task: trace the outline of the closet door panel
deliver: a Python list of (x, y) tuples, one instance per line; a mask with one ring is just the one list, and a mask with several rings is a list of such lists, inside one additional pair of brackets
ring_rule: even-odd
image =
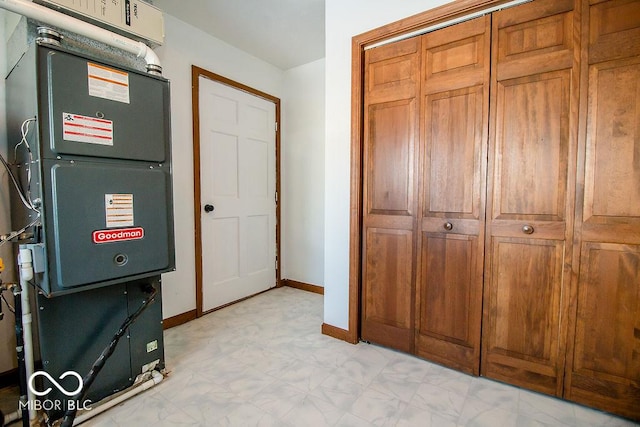
[(588, 242), (583, 244), (577, 301), (577, 320), (575, 326), (574, 351), (569, 393), (570, 399), (596, 406), (636, 419), (640, 419), (640, 334), (640, 245), (623, 245)]
[(422, 117), (423, 129), (421, 145), (420, 221), (416, 321), (417, 355), (460, 370), (477, 375), (479, 371), (481, 310), (484, 240), (486, 162), (488, 121), (490, 17), (482, 17), (425, 35), (422, 39)]
[(483, 86), (468, 88), (425, 96), (425, 121), (427, 125), (427, 143), (425, 179), (429, 184), (425, 189), (425, 217), (432, 217), (438, 214), (452, 215), (458, 218), (478, 220), (480, 214), (479, 210), (480, 188), (480, 169), (479, 148), (483, 142)]
[(549, 394), (561, 396), (563, 386), (568, 303), (566, 295), (570, 286), (573, 227), (577, 129), (579, 34), (576, 30), (578, 15), (573, 10), (573, 1), (539, 0), (495, 13), (493, 22), (491, 117), (487, 213), (487, 225), (482, 363), (481, 371), (485, 376)]
[(488, 68), (490, 61), (488, 40), (490, 27), (490, 17), (478, 18), (459, 24), (432, 32), (422, 37), (423, 48), (422, 63), (422, 93), (434, 93), (441, 92), (445, 89), (454, 90), (484, 84), (487, 78)]
[(640, 55), (640, 28), (638, 24), (640, 20), (640, 3), (636, 0), (620, 0), (618, 1), (591, 1), (592, 6), (588, 8), (589, 23), (588, 27), (589, 33), (588, 44), (589, 62), (593, 63), (630, 57)]
[(568, 338), (566, 398), (640, 421), (640, 56), (640, 0), (587, 1), (582, 5), (585, 10), (583, 48), (587, 61), (583, 69), (586, 84), (583, 92), (585, 111), (580, 127), (584, 129), (579, 155), (583, 168), (578, 172), (576, 226), (576, 244), (581, 248), (575, 264), (579, 266), (572, 292), (573, 308)]
[(479, 322), (472, 317), (478, 314), (478, 304), (479, 292), (476, 288), (479, 279), (476, 267), (478, 260), (478, 237), (449, 234), (423, 233), (421, 262), (422, 268), (421, 275), (428, 280), (422, 290), (418, 328), (419, 332), (417, 346), (419, 355), (448, 366), (477, 375), (478, 358), (477, 347), (479, 340)]
[(361, 321), (361, 335), (362, 339), (407, 352), (414, 352), (414, 310), (417, 207), (417, 147), (418, 141), (419, 39), (409, 39), (399, 42), (369, 50), (365, 53), (365, 92), (363, 170), (363, 225)]
[(562, 242), (547, 240), (504, 238), (495, 237), (492, 241), (490, 256), (492, 261), (488, 298), (489, 310), (485, 319), (484, 342), (487, 357), (484, 363), (492, 377), (546, 393), (555, 394), (558, 365), (560, 361), (559, 334), (559, 321), (563, 274), (564, 246)]
[(578, 316), (576, 338), (575, 363), (574, 368), (577, 374), (583, 371), (621, 378), (630, 378), (640, 382), (640, 350), (637, 346), (640, 332), (640, 289), (637, 285), (640, 281), (640, 246), (593, 243), (586, 243), (583, 248), (580, 282), (584, 285), (578, 291)]
[[(498, 64), (494, 71), (498, 80), (508, 79), (528, 74), (545, 72), (572, 67), (573, 59), (571, 52), (574, 45), (573, 30), (573, 0), (560, 0), (553, 2), (539, 0), (541, 7), (524, 14), (519, 13), (512, 22), (508, 16), (508, 11), (502, 13), (501, 27), (497, 35), (498, 39), (497, 56)], [(550, 9), (551, 16), (538, 18), (543, 12), (543, 8)]]
[[(565, 205), (567, 189), (567, 163), (569, 135), (569, 119), (570, 69), (557, 72), (547, 73), (498, 82), (497, 97), (496, 133), (493, 218), (497, 220), (540, 220), (563, 221), (565, 216)], [(563, 231), (558, 237), (563, 238)]]
[(370, 107), (368, 116), (370, 121), (368, 128), (370, 132), (366, 163), (370, 166), (367, 171), (367, 213), (374, 215), (411, 216), (415, 211), (412, 191), (414, 178), (413, 173), (414, 145), (412, 133), (415, 128), (414, 120), (416, 109), (414, 100), (404, 100), (393, 102), (377, 104)]
[(589, 119), (587, 125), (587, 141), (585, 187), (583, 221), (583, 239), (588, 240), (599, 240), (625, 242), (640, 242), (640, 167), (640, 95), (640, 56), (630, 59), (595, 64), (589, 68)]
[(411, 314), (412, 294), (413, 239), (411, 231), (368, 228), (365, 245), (367, 249), (363, 294), (363, 299), (362, 328), (362, 336), (367, 340), (388, 345), (403, 351), (411, 351), (410, 343), (413, 339)]

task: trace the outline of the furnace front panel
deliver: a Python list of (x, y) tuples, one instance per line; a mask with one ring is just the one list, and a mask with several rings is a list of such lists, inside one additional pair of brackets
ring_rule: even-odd
[(45, 186), (51, 191), (47, 226), (46, 242), (50, 252), (50, 277), (55, 279), (57, 285), (66, 289), (86, 284), (128, 277), (150, 271), (165, 270), (172, 267), (172, 259), (169, 252), (171, 227), (164, 213), (168, 204), (166, 190), (170, 175), (160, 168), (152, 169), (131, 165), (123, 166), (110, 163), (95, 163), (87, 162), (65, 163), (45, 161), (44, 168), (47, 172)]
[[(30, 230), (30, 243), (34, 243), (36, 282), (46, 295), (51, 296), (153, 276), (175, 269), (171, 175), (169, 84), (167, 80), (52, 47), (33, 44), (7, 77), (7, 96), (11, 107), (8, 112), (9, 137), (12, 142), (21, 140), (20, 129), (25, 120), (35, 118), (28, 139), (32, 157), (30, 162), (26, 144), (19, 145), (15, 151), (17, 159), (16, 174), (40, 213), (40, 225)], [(17, 229), (32, 221), (37, 214), (25, 208), (16, 198), (12, 204), (13, 227)]]

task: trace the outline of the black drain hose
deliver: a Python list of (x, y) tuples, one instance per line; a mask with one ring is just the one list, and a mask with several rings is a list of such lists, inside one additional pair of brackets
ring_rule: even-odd
[[(149, 296), (136, 311), (125, 320), (108, 345), (104, 349), (87, 374), (83, 379), (83, 384), (82, 389), (71, 399), (78, 402), (83, 400), (88, 390), (108, 359), (113, 353), (120, 339), (125, 333), (127, 329), (131, 326), (144, 311), (154, 300), (157, 294), (157, 290), (153, 285), (149, 284), (144, 290)], [(73, 405), (71, 409), (67, 409), (62, 420), (61, 427), (72, 427), (77, 411), (77, 405)]]

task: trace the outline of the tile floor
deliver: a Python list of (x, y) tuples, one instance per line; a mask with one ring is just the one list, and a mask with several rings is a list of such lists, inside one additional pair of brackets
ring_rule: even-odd
[(638, 424), (597, 411), (481, 378), (468, 376), (404, 354), (364, 343), (352, 345), (320, 334), (324, 298), (319, 295), (290, 288), (279, 288), (165, 331), (166, 364), (171, 373), (161, 384), (86, 422), (82, 426), (220, 426), (420, 426), (424, 427), (473, 426), (551, 426), (558, 427), (633, 426)]

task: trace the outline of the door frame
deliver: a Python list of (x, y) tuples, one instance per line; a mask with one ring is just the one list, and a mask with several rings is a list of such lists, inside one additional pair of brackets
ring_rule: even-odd
[(202, 261), (201, 186), (200, 149), (200, 133), (199, 78), (203, 77), (215, 82), (223, 84), (271, 102), (275, 105), (275, 119), (276, 123), (275, 136), (275, 155), (276, 163), (275, 167), (276, 183), (276, 222), (275, 227), (276, 253), (276, 287), (281, 287), (280, 262), (280, 204), (280, 144), (281, 138), (280, 99), (276, 97), (197, 66), (192, 65), (192, 122), (193, 144), (194, 192), (195, 253), (196, 293), (196, 317), (200, 317), (205, 314), (223, 307), (219, 307), (208, 311), (203, 311), (203, 274)]
[(323, 333), (356, 344), (360, 337), (360, 315), (362, 256), (363, 179), (364, 103), (364, 51), (368, 46), (411, 33), (452, 20), (462, 19), (475, 13), (511, 2), (511, 0), (458, 0), (363, 33), (352, 38), (351, 129), (350, 191), (349, 274), (349, 301), (348, 330), (344, 331), (329, 325), (323, 325)]

